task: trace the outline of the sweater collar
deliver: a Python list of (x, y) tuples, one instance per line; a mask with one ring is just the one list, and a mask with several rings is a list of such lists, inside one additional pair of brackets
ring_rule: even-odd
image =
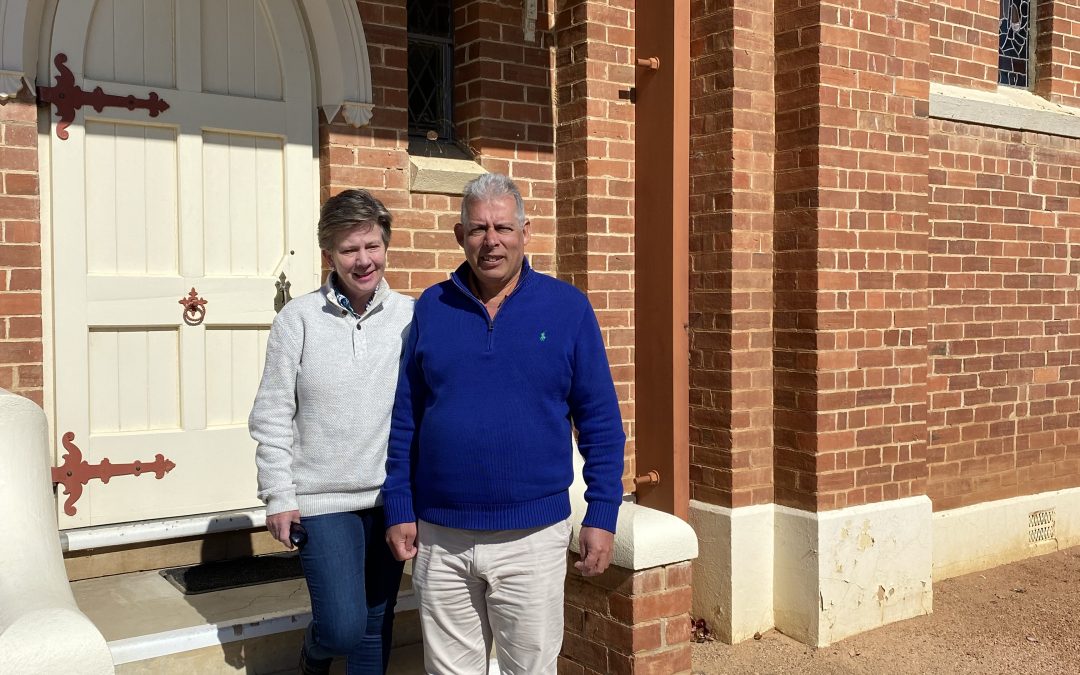
[(335, 271), (330, 271), (322, 290), (327, 302), (340, 310), (346, 311), (357, 317), (361, 317), (379, 308), (390, 294), (391, 290), (385, 278), (380, 281), (366, 307), (362, 308), (353, 307), (346, 296), (338, 290), (337, 275)]

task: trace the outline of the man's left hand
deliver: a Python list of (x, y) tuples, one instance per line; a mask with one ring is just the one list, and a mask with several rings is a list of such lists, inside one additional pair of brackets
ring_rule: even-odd
[(602, 574), (610, 564), (613, 556), (613, 546), (614, 534), (604, 529), (591, 527), (582, 527), (579, 536), (580, 561), (575, 562), (575, 568), (580, 571), (583, 576), (596, 576)]

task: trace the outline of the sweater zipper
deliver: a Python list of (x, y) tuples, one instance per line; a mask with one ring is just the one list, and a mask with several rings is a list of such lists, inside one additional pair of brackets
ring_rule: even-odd
[[(494, 320), (483, 303), (466, 288), (462, 284), (455, 273), (451, 278), (455, 286), (470, 299), (479, 306), (487, 323), (487, 345), (486, 352), (489, 353), (493, 351), (493, 338)], [(519, 277), (518, 284), (504, 299), (500, 309), (500, 313), (512, 296), (516, 294), (521, 287), (523, 279)]]

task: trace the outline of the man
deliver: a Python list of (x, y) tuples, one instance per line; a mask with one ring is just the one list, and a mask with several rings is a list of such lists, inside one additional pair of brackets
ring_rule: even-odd
[(573, 480), (571, 424), (576, 428), (585, 466), (587, 511), (579, 539), (581, 559), (575, 566), (584, 576), (601, 574), (611, 561), (614, 529), (622, 494), (624, 437), (619, 408), (597, 320), (584, 294), (568, 284), (531, 270), (524, 253), (531, 236), (519, 190), (505, 175), (487, 174), (467, 184), (455, 235), (467, 259), (448, 280), (427, 290), (416, 303), (413, 323), (401, 365), (383, 494), (387, 518), (387, 541), (398, 560), (415, 557), (413, 581), (419, 597), (427, 673), (485, 674), (493, 640), (501, 673), (555, 673), (563, 632), (563, 588), (571, 527), (568, 488)]

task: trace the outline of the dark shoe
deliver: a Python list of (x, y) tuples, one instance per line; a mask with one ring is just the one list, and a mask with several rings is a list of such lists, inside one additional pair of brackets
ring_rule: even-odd
[(307, 655), (306, 650), (302, 647), (300, 658), (299, 668), (298, 671), (299, 675), (329, 675), (332, 659), (321, 659), (323, 660), (310, 659)]

